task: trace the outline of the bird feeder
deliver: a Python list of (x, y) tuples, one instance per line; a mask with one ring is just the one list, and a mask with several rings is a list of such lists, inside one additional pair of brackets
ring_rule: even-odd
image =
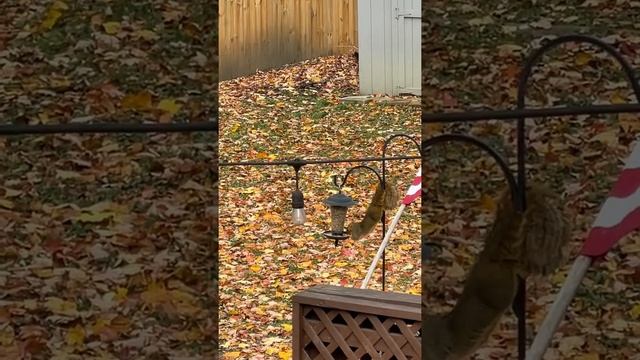
[(343, 240), (349, 237), (344, 228), (345, 221), (348, 208), (349, 208), (357, 204), (357, 202), (341, 192), (332, 195), (324, 201), (324, 204), (330, 207), (331, 217), (331, 230), (323, 233), (325, 237), (336, 240), (336, 246), (339, 240)]

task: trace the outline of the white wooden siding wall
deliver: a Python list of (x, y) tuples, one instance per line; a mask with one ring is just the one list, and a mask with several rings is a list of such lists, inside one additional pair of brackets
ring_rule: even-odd
[(381, 94), (396, 95), (406, 93), (420, 95), (421, 85), (421, 0), (358, 0), (358, 33), (360, 94)]

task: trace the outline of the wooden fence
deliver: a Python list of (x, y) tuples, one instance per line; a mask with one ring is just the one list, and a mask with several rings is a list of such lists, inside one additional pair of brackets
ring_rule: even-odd
[(264, 70), (317, 57), (348, 52), (357, 47), (357, 0), (221, 0), (219, 6), (219, 72), (220, 80), (226, 80), (236, 77), (253, 73), (257, 70)]

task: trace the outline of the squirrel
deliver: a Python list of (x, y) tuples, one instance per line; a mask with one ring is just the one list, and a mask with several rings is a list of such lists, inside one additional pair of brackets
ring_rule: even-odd
[(384, 210), (390, 210), (396, 207), (400, 197), (393, 180), (391, 180), (386, 182), (384, 189), (381, 183), (377, 187), (371, 201), (368, 206), (363, 219), (359, 222), (352, 223), (348, 228), (351, 234), (351, 238), (354, 240), (358, 240), (369, 234), (375, 228), (376, 224), (380, 221)]
[(561, 199), (547, 188), (540, 185), (527, 186), (527, 207), (522, 215), (514, 209), (509, 190), (504, 192), (497, 203), (496, 216), (492, 227), (486, 234), (484, 247), (467, 277), (462, 294), (452, 310), (446, 314), (423, 314), (422, 336), (423, 360), (454, 360), (467, 358), (486, 342), (504, 314), (511, 307), (517, 292), (519, 277), (524, 278), (530, 275), (547, 275), (554, 271), (566, 258), (566, 246), (570, 239), (570, 224), (564, 213), (564, 209), (560, 207)]

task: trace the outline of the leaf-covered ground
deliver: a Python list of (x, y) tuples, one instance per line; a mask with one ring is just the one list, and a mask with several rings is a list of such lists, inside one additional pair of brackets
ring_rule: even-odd
[(208, 120), (215, 110), (211, 100), (216, 89), (216, 67), (213, 60), (215, 5), (212, 1), (179, 2), (170, 0), (118, 1), (6, 0), (0, 5), (2, 20), (0, 27), (0, 87), (2, 123), (54, 123), (112, 121), (148, 121), (167, 122), (178, 119), (193, 121)]
[[(636, 68), (640, 68), (640, 36), (638, 3), (633, 1), (533, 1), (517, 2), (494, 0), (490, 1), (432, 1), (426, 14), (423, 80), (424, 104), (428, 112), (487, 108), (502, 109), (515, 107), (517, 74), (524, 57), (550, 35), (581, 32), (599, 37), (616, 47)], [(527, 129), (529, 142), (529, 178), (548, 183), (564, 195), (575, 228), (573, 233), (572, 254), (574, 258), (602, 202), (621, 168), (640, 127), (640, 120), (636, 114), (529, 120)], [(504, 184), (494, 163), (470, 148), (452, 145), (432, 151), (425, 172), (429, 179), (424, 231), (446, 246), (446, 251), (426, 268), (424, 293), (433, 311), (440, 311), (452, 305), (460, 292), (464, 277), (481, 245), (481, 236), (492, 221), (492, 198)], [(640, 236), (632, 235), (623, 240), (602, 262), (591, 270), (556, 335), (546, 359), (634, 359), (640, 348), (640, 277)], [(618, 66), (606, 55), (588, 46), (568, 45), (551, 53), (535, 71), (529, 86), (527, 105), (538, 106), (621, 103), (634, 101), (631, 90)], [(481, 137), (503, 151), (514, 165), (514, 124), (491, 121), (472, 126), (431, 124), (423, 127), (423, 138), (454, 130), (468, 132)], [(564, 279), (568, 265), (548, 280), (531, 280), (528, 299), (529, 339), (540, 324)], [(508, 316), (486, 347), (476, 355), (476, 359), (515, 358), (516, 341), (513, 316)]]
[[(320, 234), (329, 228), (329, 211), (322, 202), (333, 190), (331, 175), (345, 173), (353, 164), (334, 165), (307, 165), (302, 168), (300, 186), (304, 194), (307, 223), (301, 227), (291, 226), (291, 195), (294, 172), (291, 167), (221, 167), (220, 200), (223, 205), (220, 211), (220, 340), (223, 353), (229, 358), (254, 359), (286, 359), (291, 356), (292, 328), (292, 295), (317, 283), (359, 287), (381, 240), (379, 224), (374, 233), (359, 241), (348, 240), (338, 247)], [(396, 131), (419, 137), (419, 107), (347, 103), (340, 102), (339, 97), (357, 94), (357, 61), (349, 55), (316, 59), (280, 69), (221, 83), (221, 142), (220, 147), (221, 161), (227, 161), (337, 158), (351, 158), (380, 156), (384, 139)], [(387, 282), (389, 291), (420, 293), (419, 235), (418, 206), (411, 206), (403, 217), (387, 252)], [(350, 179), (346, 192), (361, 203), (350, 210), (349, 219), (361, 218), (376, 183), (372, 174), (357, 171)], [(388, 164), (389, 175), (399, 178), (398, 190), (404, 193), (420, 163), (416, 160)], [(390, 155), (417, 154), (417, 149), (405, 142), (399, 141), (391, 146)], [(379, 269), (372, 281), (372, 288), (381, 289)]]
[[(209, 359), (215, 357), (217, 302), (212, 273), (217, 222), (214, 163), (216, 134), (201, 133), (186, 135), (61, 135), (0, 137), (0, 342), (0, 359)], [(154, 0), (136, 1), (5, 1), (0, 4), (0, 119), (1, 123), (48, 124), (57, 123), (207, 121), (217, 108), (214, 47), (215, 3)]]

